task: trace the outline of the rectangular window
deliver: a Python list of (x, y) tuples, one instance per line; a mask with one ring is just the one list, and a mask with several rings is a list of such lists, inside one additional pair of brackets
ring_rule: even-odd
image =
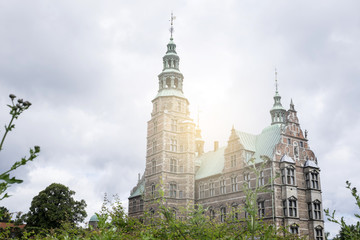
[(317, 228), (316, 230), (315, 228), (316, 236), (316, 240), (323, 240), (323, 230), (319, 228)]
[(311, 187), (314, 189), (319, 189), (318, 178), (318, 174), (316, 173), (311, 173)]
[(237, 181), (237, 177), (231, 177), (231, 184), (232, 192), (236, 192), (238, 190)]
[(291, 139), (290, 138), (286, 139), (288, 140), (288, 144), (291, 144)]
[(260, 201), (262, 202), (258, 202), (258, 216), (261, 218), (265, 216), (265, 205), (264, 201)]
[(226, 185), (225, 187), (226, 181), (224, 179), (222, 180), (220, 180), (220, 194), (225, 194), (226, 192)]
[(263, 186), (265, 183), (264, 176), (264, 172), (262, 171), (261, 170), (258, 181), (259, 186)]
[(171, 159), (170, 162), (170, 172), (172, 172), (176, 173), (177, 171), (177, 161), (175, 159)]
[(220, 220), (221, 222), (225, 222), (226, 220), (226, 208), (224, 207), (222, 207), (220, 211), (221, 211)]
[(289, 216), (292, 217), (297, 217), (297, 204), (296, 200), (292, 200), (290, 199), (288, 200), (289, 204)]
[(287, 169), (287, 184), (294, 185), (295, 183), (294, 169), (288, 168)]
[(251, 188), (250, 175), (251, 174), (248, 173), (244, 174), (244, 179), (245, 183), (248, 188)]
[(309, 219), (312, 219), (313, 218), (312, 209), (312, 203), (308, 203), (308, 213)]
[(182, 199), (183, 197), (183, 191), (179, 191), (179, 198)]
[(304, 146), (303, 142), (301, 140), (300, 142), (300, 147), (303, 148)]
[(319, 220), (321, 219), (321, 207), (319, 202), (315, 202), (313, 203), (314, 215), (314, 219)]
[(213, 182), (212, 181), (209, 185), (210, 193), (210, 197), (215, 196), (215, 183)]
[(205, 196), (205, 194), (204, 185), (201, 185), (199, 186), (200, 198), (204, 198)]
[(176, 152), (177, 150), (177, 140), (173, 139), (171, 139), (170, 151)]
[(176, 184), (175, 183), (171, 183), (170, 186), (170, 197), (172, 198), (176, 198)]
[(171, 130), (176, 132), (177, 130), (177, 120), (171, 120)]

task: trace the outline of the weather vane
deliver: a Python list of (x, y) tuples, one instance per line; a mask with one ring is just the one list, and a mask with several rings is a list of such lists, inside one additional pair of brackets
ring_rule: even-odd
[(173, 33), (174, 31), (173, 22), (176, 18), (177, 17), (173, 16), (173, 12), (171, 12), (171, 19), (170, 20), (171, 24), (170, 31), (171, 35), (171, 39), (173, 39)]
[(278, 93), (278, 87), (277, 74), (277, 70), (275, 66), (275, 83), (276, 89), (276, 93)]

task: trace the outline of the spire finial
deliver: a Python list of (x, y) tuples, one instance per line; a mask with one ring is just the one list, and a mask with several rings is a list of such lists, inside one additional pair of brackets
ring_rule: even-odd
[(171, 36), (170, 40), (173, 40), (173, 33), (174, 31), (173, 22), (176, 18), (173, 14), (173, 12), (171, 12), (171, 20), (170, 18), (171, 25), (170, 30)]
[(275, 81), (276, 93), (278, 93), (278, 85), (277, 74), (277, 70), (275, 66)]

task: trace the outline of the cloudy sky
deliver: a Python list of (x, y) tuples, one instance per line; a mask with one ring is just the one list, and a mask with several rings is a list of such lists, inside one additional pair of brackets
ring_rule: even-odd
[[(241, 130), (256, 134), (271, 123), (269, 111), (273, 103), (274, 87), (274, 67), (278, 69), (279, 91), (286, 109), (292, 97), (303, 130), (307, 128), (310, 146), (316, 154), (320, 165), (324, 207), (337, 210), (338, 216), (343, 215), (350, 221), (355, 220), (352, 216), (357, 210), (349, 192), (344, 186), (347, 179), (360, 188), (359, 161), (360, 111), (359, 106), (360, 92), (360, 3), (356, 1), (248, 1), (224, 0), (140, 1), (12, 1), (1, 0), (0, 8), (0, 124), (4, 124), (11, 119), (6, 106), (9, 102), (8, 94), (12, 93), (34, 104), (16, 122), (16, 129), (8, 137), (0, 158), (0, 169), (5, 170), (15, 161), (26, 155), (30, 146), (41, 145), (40, 157), (16, 172), (16, 176), (24, 179), (24, 183), (10, 189), (12, 197), (1, 202), (10, 210), (27, 212), (33, 197), (53, 182), (65, 184), (76, 192), (75, 199), (86, 199), (89, 217), (100, 208), (104, 194), (118, 194), (125, 205), (131, 189), (136, 182), (138, 173), (143, 172), (145, 164), (146, 122), (150, 119), (151, 101), (157, 93), (158, 82), (157, 75), (162, 71), (162, 60), (169, 38), (169, 21), (171, 10), (176, 15), (174, 36), (180, 58), (180, 68), (184, 76), (184, 92), (191, 104), (192, 118), (197, 119), (197, 109), (200, 109), (200, 122), (207, 149), (211, 149), (215, 139), (224, 145), (228, 139), (232, 125)], [(326, 222), (326, 230), (336, 234), (337, 227)]]

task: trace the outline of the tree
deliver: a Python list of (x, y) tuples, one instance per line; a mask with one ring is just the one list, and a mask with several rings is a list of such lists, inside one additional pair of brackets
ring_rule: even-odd
[[(343, 216), (342, 218), (341, 216), (340, 220), (336, 219), (335, 216), (335, 210), (334, 210), (331, 215), (329, 209), (324, 209), (326, 215), (328, 220), (337, 224), (341, 227), (340, 233), (333, 239), (340, 240), (355, 240), (360, 239), (360, 223), (358, 220), (356, 224), (357, 225), (351, 225), (346, 223)], [(356, 187), (351, 187), (351, 183), (348, 181), (346, 181), (346, 188), (350, 190), (352, 195), (355, 199), (357, 207), (360, 209), (360, 197), (358, 194)], [(355, 213), (354, 216), (359, 219), (360, 219), (360, 214)]]
[(9, 222), (11, 219), (11, 215), (8, 209), (7, 208), (2, 206), (1, 208), (0, 206), (0, 222)]
[(70, 223), (71, 225), (75, 225), (83, 221), (87, 215), (85, 208), (87, 206), (84, 200), (79, 201), (75, 201), (72, 196), (76, 193), (67, 187), (61, 184), (55, 183), (49, 185), (46, 189), (42, 191), (36, 196), (32, 199), (30, 210), (27, 215), (27, 225), (30, 227), (37, 227), (49, 229), (52, 228), (59, 228), (62, 223)]

